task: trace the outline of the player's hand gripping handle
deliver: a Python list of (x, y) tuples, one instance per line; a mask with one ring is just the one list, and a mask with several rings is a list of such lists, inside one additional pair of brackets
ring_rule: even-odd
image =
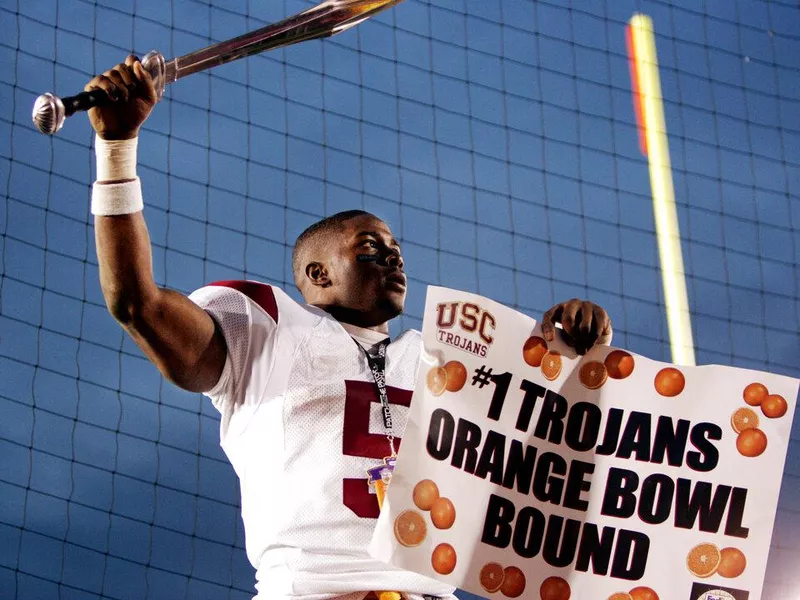
[[(60, 98), (50, 93), (46, 93), (38, 97), (34, 105), (32, 113), (32, 120), (39, 131), (51, 136), (61, 129), (66, 118), (77, 112), (90, 110), (95, 107), (100, 107), (112, 104), (112, 100), (103, 89), (97, 87), (69, 97)], [(156, 101), (162, 97), (166, 81), (165, 72), (165, 61), (163, 55), (156, 51), (150, 51), (142, 61), (142, 65), (152, 78), (156, 96)]]

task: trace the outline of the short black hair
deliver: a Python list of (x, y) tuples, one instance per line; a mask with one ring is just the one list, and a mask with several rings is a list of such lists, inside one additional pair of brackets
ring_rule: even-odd
[(377, 218), (369, 212), (359, 209), (343, 211), (324, 218), (305, 229), (298, 237), (294, 245), (292, 259), (295, 282), (298, 288), (302, 290), (300, 283), (302, 279), (305, 267), (303, 257), (303, 249), (315, 241), (338, 231), (341, 224), (353, 218), (366, 215)]

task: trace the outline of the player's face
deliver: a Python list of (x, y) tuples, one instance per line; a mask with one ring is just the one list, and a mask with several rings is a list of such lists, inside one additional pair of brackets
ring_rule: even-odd
[(406, 279), (399, 245), (384, 222), (370, 215), (363, 215), (349, 220), (343, 224), (338, 251), (334, 250), (332, 280), (335, 287), (337, 303), (340, 307), (362, 313), (365, 319), (365, 325), (371, 326), (383, 323), (401, 314), (406, 296)]

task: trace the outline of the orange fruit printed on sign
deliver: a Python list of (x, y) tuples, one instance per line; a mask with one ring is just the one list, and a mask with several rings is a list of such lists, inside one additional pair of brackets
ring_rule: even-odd
[(395, 521), (394, 528), (395, 537), (401, 545), (408, 547), (415, 547), (420, 545), (426, 537), (427, 533), (427, 527), (424, 519), (420, 513), (412, 510), (406, 510), (399, 514)]
[(731, 417), (731, 424), (734, 432), (738, 434), (747, 429), (757, 428), (759, 424), (759, 417), (751, 408), (743, 407), (736, 410)]
[(456, 392), (462, 389), (466, 381), (467, 375), (466, 367), (460, 361), (449, 361), (444, 366), (446, 374), (446, 390), (450, 392)]
[(415, 486), (413, 492), (413, 500), (415, 505), (420, 509), (426, 511), (430, 510), (435, 500), (439, 498), (439, 491), (436, 483), (429, 479), (425, 479), (418, 482)]
[(632, 355), (622, 350), (613, 350), (605, 359), (604, 364), (608, 372), (608, 376), (614, 379), (624, 379), (631, 375), (634, 369), (635, 363)]
[(761, 430), (757, 428), (743, 430), (737, 437), (736, 446), (739, 453), (746, 457), (756, 457), (760, 455), (766, 450), (768, 442), (766, 434)]
[(445, 575), (452, 573), (457, 563), (457, 558), (455, 550), (450, 544), (444, 543), (439, 543), (432, 553), (431, 562), (433, 568), (437, 573)]
[(542, 360), (541, 369), (544, 377), (551, 381), (557, 379), (562, 369), (562, 361), (561, 354), (555, 351), (551, 351), (546, 353)]
[(456, 516), (456, 510), (451, 500), (445, 497), (438, 497), (432, 504), (430, 511), (431, 520), (436, 528), (441, 529), (449, 529), (454, 523)]
[(447, 371), (442, 367), (434, 367), (429, 370), (426, 379), (427, 387), (434, 396), (439, 396), (445, 392), (447, 381)]
[(526, 579), (524, 573), (517, 567), (513, 566), (509, 566), (504, 569), (504, 575), (503, 582), (500, 589), (501, 593), (506, 596), (511, 598), (515, 598), (519, 596), (524, 592), (526, 585)]
[(536, 367), (540, 366), (544, 357), (548, 350), (546, 342), (543, 338), (536, 336), (530, 336), (523, 346), (523, 359), (529, 366)]
[(672, 367), (667, 367), (660, 370), (655, 377), (654, 383), (656, 391), (661, 395), (667, 397), (673, 397), (679, 395), (683, 390), (685, 386), (685, 379), (683, 373), (677, 369)]
[(489, 562), (482, 567), (479, 574), (479, 581), (483, 589), (489, 593), (493, 593), (499, 590), (504, 580), (504, 569), (498, 562)]
[(633, 600), (660, 600), (656, 592), (652, 589), (648, 587), (644, 586), (639, 586), (630, 590), (630, 595)]
[(721, 560), (721, 553), (717, 546), (711, 543), (701, 543), (691, 549), (687, 556), (686, 561), (687, 567), (690, 572), (697, 577), (702, 578), (708, 578), (716, 572)]
[(745, 387), (743, 393), (743, 398), (746, 403), (751, 406), (760, 406), (762, 402), (768, 394), (768, 389), (762, 383), (754, 382)]
[(552, 576), (545, 579), (540, 586), (540, 596), (541, 600), (569, 600), (571, 595), (571, 588), (566, 580), (557, 576)]
[(769, 418), (779, 418), (786, 414), (788, 408), (788, 404), (784, 397), (776, 394), (768, 394), (763, 400), (760, 406), (763, 414)]
[(589, 361), (581, 366), (579, 373), (579, 380), (587, 389), (598, 389), (605, 383), (608, 377), (608, 373), (606, 368), (603, 363), (596, 361)]
[(722, 577), (731, 578), (737, 577), (743, 573), (746, 567), (746, 558), (742, 551), (733, 547), (729, 547), (721, 549), (721, 560), (716, 573)]

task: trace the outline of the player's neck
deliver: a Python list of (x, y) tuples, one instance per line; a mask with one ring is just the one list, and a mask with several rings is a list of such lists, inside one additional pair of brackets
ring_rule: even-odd
[(347, 323), (339, 322), (343, 329), (354, 339), (359, 342), (361, 346), (368, 350), (374, 347), (378, 344), (388, 339), (387, 334), (370, 329), (366, 329)]
[(346, 323), (360, 328), (374, 331), (388, 335), (389, 329), (387, 321), (371, 314), (338, 306), (317, 304), (316, 306), (324, 310), (341, 323)]

